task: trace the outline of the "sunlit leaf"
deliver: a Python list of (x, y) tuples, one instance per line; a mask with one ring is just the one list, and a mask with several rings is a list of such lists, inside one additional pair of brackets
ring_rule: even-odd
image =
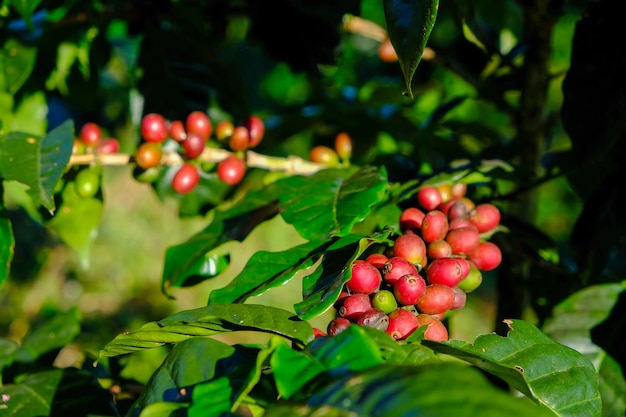
[(0, 136), (0, 176), (7, 180), (15, 180), (29, 186), (28, 193), (36, 204), (41, 205), (53, 213), (55, 206), (53, 195), (55, 187), (59, 179), (65, 170), (72, 152), (74, 133), (73, 121), (68, 120), (41, 138), (22, 132), (12, 132), (3, 137)]
[(424, 341), (423, 343), (439, 352), (448, 354), (467, 361), (480, 368), (502, 379), (522, 393), (547, 407), (559, 416), (600, 416), (601, 401), (598, 389), (598, 375), (592, 363), (580, 353), (564, 345), (555, 342), (530, 323), (520, 320), (512, 320), (508, 323), (510, 328), (507, 338), (492, 334), (479, 336), (473, 344), (466, 342), (453, 340), (441, 342)]
[(403, 73), (406, 86), (406, 94), (413, 99), (413, 78), (435, 23), (439, 4), (439, 0), (386, 0), (383, 2), (389, 37), (398, 56), (399, 63)]
[(37, 55), (37, 48), (24, 44), (12, 38), (4, 44), (4, 50), (0, 59), (1, 67), (4, 73), (6, 91), (12, 94), (16, 93), (29, 77), (34, 67)]

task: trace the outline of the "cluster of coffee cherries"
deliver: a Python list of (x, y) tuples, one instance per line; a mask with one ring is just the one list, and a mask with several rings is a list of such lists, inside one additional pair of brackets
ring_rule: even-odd
[(323, 145), (316, 145), (310, 150), (309, 159), (313, 162), (321, 164), (327, 167), (336, 167), (348, 164), (352, 156), (353, 148), (353, 143), (352, 138), (349, 133), (342, 131), (335, 136), (334, 143), (334, 147)]
[(160, 113), (150, 113), (143, 116), (140, 128), (142, 140), (134, 155), (134, 161), (143, 171), (159, 167), (162, 163), (165, 146), (182, 156), (182, 163), (173, 177), (171, 185), (174, 191), (180, 194), (187, 194), (194, 190), (200, 180), (201, 160), (204, 153), (212, 148), (221, 147), (229, 148), (232, 153), (218, 162), (215, 169), (218, 177), (224, 183), (232, 186), (242, 181), (246, 171), (245, 151), (255, 147), (261, 142), (265, 132), (264, 122), (258, 116), (252, 115), (237, 125), (229, 120), (222, 120), (214, 126), (212, 120), (206, 112), (197, 110), (188, 114), (185, 120), (168, 120)]
[[(502, 257), (499, 246), (488, 240), (498, 228), (501, 220), (500, 210), (491, 203), (476, 204), (466, 196), (467, 185), (462, 183), (422, 186), (416, 193), (416, 204), (403, 210), (399, 219), (400, 231), (394, 239), (392, 247), (384, 247), (352, 262), (350, 279), (346, 282), (339, 298), (335, 304), (337, 315), (328, 325), (326, 335), (334, 336), (353, 324), (378, 328), (397, 340), (405, 339), (420, 327), (426, 326), (424, 337), (428, 340), (442, 341), (449, 338), (448, 329), (442, 320), (452, 311), (465, 307), (467, 294), (481, 286), (483, 271), (493, 270), (501, 263)], [(318, 335), (324, 334), (318, 330)]]

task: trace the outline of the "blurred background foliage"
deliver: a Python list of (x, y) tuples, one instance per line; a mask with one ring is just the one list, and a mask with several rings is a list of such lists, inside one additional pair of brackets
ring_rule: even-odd
[[(354, 164), (385, 165), (393, 182), (419, 178), (480, 161), (505, 161), (492, 183), (474, 186), (469, 193), (475, 201), (492, 201), (501, 208), (509, 235), (496, 237), (506, 253), (504, 265), (485, 276), (484, 284), (468, 301), (468, 308), (453, 317), (451, 336), (467, 340), (494, 330), (502, 317), (521, 317), (540, 323), (558, 301), (586, 285), (623, 279), (623, 235), (624, 224), (614, 215), (618, 193), (622, 141), (624, 104), (608, 116), (602, 113), (618, 102), (623, 81), (616, 83), (625, 57), (609, 50), (619, 25), (609, 13), (611, 1), (448, 1), (440, 3), (437, 21), (414, 79), (414, 101), (403, 95), (404, 83), (399, 63), (382, 60), (378, 50), (386, 35), (385, 16), (380, 0), (321, 1), (281, 0), (268, 3), (251, 0), (131, 1), (60, 0), (19, 2), (5, 0), (0, 8), (0, 66), (5, 71), (0, 99), (0, 117), (5, 131), (21, 131), (42, 135), (71, 117), (77, 127), (95, 121), (112, 137), (119, 138), (122, 152), (133, 153), (140, 141), (138, 126), (143, 113), (158, 112), (170, 120), (183, 119), (193, 110), (206, 110), (215, 122), (226, 119), (236, 122), (253, 113), (265, 120), (267, 133), (257, 152), (279, 156), (296, 155), (307, 159), (312, 145), (331, 144), (338, 132), (349, 132), (355, 142)], [(19, 341), (35, 323), (56, 312), (78, 307), (83, 325), (74, 349), (93, 353), (118, 333), (179, 310), (205, 305), (209, 292), (236, 274), (255, 250), (285, 250), (302, 239), (278, 217), (262, 225), (242, 243), (230, 242), (236, 255), (225, 274), (192, 288), (177, 289), (170, 300), (161, 293), (160, 285), (165, 249), (182, 242), (206, 225), (206, 206), (134, 180), (131, 166), (104, 168), (103, 210), (94, 227), (78, 222), (78, 227), (92, 227), (92, 237), (85, 252), (67, 245), (47, 226), (51, 217), (30, 204), (20, 183), (5, 183), (5, 199), (17, 242), (11, 271), (0, 292), (0, 330), (3, 336)], [(292, 308), (300, 292), (297, 281), (278, 292), (261, 296), (257, 301)], [(608, 69), (601, 91), (591, 82)], [(601, 31), (579, 24), (586, 19), (605, 28)], [(613, 101), (601, 99), (614, 86)]]

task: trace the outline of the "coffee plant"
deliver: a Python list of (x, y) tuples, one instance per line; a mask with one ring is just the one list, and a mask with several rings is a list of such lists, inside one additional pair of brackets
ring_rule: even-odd
[[(613, 417), (626, 413), (625, 359), (622, 340), (626, 277), (623, 215), (626, 71), (617, 0), (524, 2), (356, 0), (345, 2), (170, 1), (6, 0), (0, 6), (0, 403), (0, 416), (266, 416), (512, 416)], [(157, 245), (184, 234), (156, 260), (132, 238), (138, 233), (142, 243)], [(156, 263), (161, 274), (156, 289), (148, 276)], [(147, 214), (134, 211), (135, 204), (150, 197)], [(201, 296), (201, 303), (179, 301), (190, 296)], [(185, 235), (187, 222), (200, 225)]]

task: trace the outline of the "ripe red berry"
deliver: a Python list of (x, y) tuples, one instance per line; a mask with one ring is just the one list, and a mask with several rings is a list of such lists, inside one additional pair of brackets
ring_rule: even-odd
[(160, 164), (163, 153), (161, 144), (154, 142), (143, 142), (137, 149), (134, 156), (134, 160), (138, 166), (144, 169), (147, 169), (161, 165)]
[(452, 197), (454, 199), (458, 199), (464, 197), (465, 197), (467, 190), (467, 184), (463, 183), (456, 183), (451, 186)]
[(414, 207), (410, 207), (403, 210), (400, 216), (399, 221), (400, 228), (402, 232), (407, 232), (405, 231), (410, 230), (416, 233), (419, 233), (425, 214), (423, 211), (418, 208)]
[(106, 154), (112, 154), (118, 152), (120, 147), (119, 142), (116, 138), (107, 138), (102, 140), (99, 144), (96, 145), (95, 153)]
[(394, 63), (398, 61), (398, 57), (396, 52), (389, 38), (387, 38), (379, 45), (378, 50), (378, 55), (380, 60), (387, 63)]
[(233, 131), (229, 138), (229, 147), (234, 151), (242, 151), (247, 150), (250, 146), (250, 137), (248, 129), (244, 126), (236, 126)]
[(348, 160), (351, 158), (353, 150), (352, 140), (349, 134), (345, 132), (341, 132), (336, 135), (335, 140), (335, 150), (341, 159)]
[(389, 319), (387, 315), (383, 310), (376, 308), (371, 308), (362, 314), (357, 321), (357, 325), (364, 326), (375, 328), (384, 331), (387, 329), (389, 323)]
[(467, 217), (459, 217), (449, 220), (449, 225), (448, 227), (449, 231), (460, 228), (464, 227), (468, 227), (478, 231), (475, 226), (471, 223)]
[(420, 230), (423, 240), (427, 242), (432, 242), (436, 240), (445, 238), (448, 231), (448, 220), (446, 216), (442, 211), (436, 210), (431, 210), (425, 214)]
[(223, 182), (228, 185), (233, 186), (239, 183), (243, 178), (245, 174), (246, 170), (246, 162), (242, 159), (234, 155), (231, 155), (219, 162), (217, 168), (217, 174), (219, 179)]
[(372, 308), (371, 302), (369, 296), (366, 294), (357, 293), (348, 296), (344, 298), (341, 306), (338, 311), (339, 316), (347, 319), (351, 321), (356, 323), (360, 316), (366, 311)]
[(383, 279), (388, 283), (393, 285), (394, 282), (398, 280), (402, 276), (408, 274), (412, 274), (417, 275), (418, 271), (416, 266), (405, 258), (399, 256), (395, 256), (390, 258), (385, 264), (382, 271), (383, 275)]
[(232, 134), (234, 130), (234, 124), (229, 120), (221, 120), (216, 126), (216, 136), (219, 141), (223, 141), (229, 138)]
[(200, 111), (193, 111), (187, 116), (185, 125), (187, 134), (194, 133), (199, 135), (206, 140), (210, 138), (212, 131), (212, 123), (207, 113)]
[(437, 341), (441, 341), (448, 340), (449, 336), (447, 329), (443, 323), (438, 319), (430, 315), (424, 314), (418, 314), (417, 319), (419, 327), (428, 326), (424, 333), (424, 337), (426, 340)]
[(102, 138), (102, 132), (100, 127), (98, 124), (91, 122), (84, 124), (81, 129), (80, 134), (80, 138), (84, 144), (88, 147), (96, 146), (101, 142)]
[(314, 338), (323, 337), (327, 336), (327, 333), (323, 331), (320, 329), (313, 327), (313, 332)]
[(385, 264), (388, 260), (389, 258), (385, 255), (381, 253), (374, 253), (369, 255), (368, 255), (365, 260), (377, 268), (377, 269), (382, 270)]
[(345, 284), (348, 289), (349, 290), (354, 293), (359, 293), (370, 294), (378, 290), (382, 280), (381, 273), (375, 266), (364, 260), (355, 260), (352, 265), (351, 270), (351, 277)]
[(404, 258), (410, 262), (421, 266), (425, 265), (427, 261), (426, 250), (426, 245), (423, 239), (418, 235), (412, 232), (408, 231), (398, 237), (394, 242), (393, 249), (394, 256)]
[(348, 320), (342, 317), (338, 317), (331, 320), (327, 328), (327, 332), (329, 336), (334, 336), (340, 333), (348, 328), (352, 323)]
[(457, 286), (469, 273), (469, 266), (466, 259), (449, 257), (447, 258), (436, 259), (431, 262), (426, 270), (426, 275), (427, 279), (430, 284), (442, 284), (451, 287)]
[(253, 148), (259, 145), (262, 140), (264, 136), (265, 130), (265, 126), (263, 121), (258, 116), (252, 115), (247, 118), (244, 124), (248, 131), (249, 135), (249, 148)]
[(401, 305), (407, 306), (416, 304), (419, 299), (424, 295), (426, 284), (425, 280), (419, 275), (408, 274), (399, 278), (393, 285), (393, 291), (397, 301)]
[(452, 256), (452, 248), (448, 242), (443, 239), (439, 239), (434, 241), (427, 244), (427, 255), (429, 259), (436, 259), (448, 257)]
[(186, 137), (182, 142), (182, 146), (184, 150), (186, 156), (190, 159), (194, 159), (201, 155), (205, 148), (206, 144), (206, 139), (199, 134), (195, 132), (189, 132)]
[(433, 315), (438, 314), (442, 314), (449, 310), (454, 305), (454, 292), (451, 287), (441, 284), (432, 284), (427, 285), (423, 295), (416, 304), (417, 307), (420, 312)]
[(479, 242), (475, 249), (468, 253), (468, 259), (477, 266), (476, 267), (482, 271), (488, 271), (498, 267), (502, 260), (502, 256), (500, 248), (492, 242), (486, 241)]
[(178, 142), (182, 142), (186, 138), (187, 134), (184, 124), (181, 120), (175, 120), (170, 123), (169, 132), (169, 136), (173, 139)]
[(441, 183), (443, 184), (438, 184), (436, 187), (439, 192), (441, 196), (441, 204), (444, 204), (448, 202), (452, 199), (451, 184), (447, 183)]
[(464, 254), (466, 255), (476, 248), (480, 240), (480, 236), (477, 230), (471, 227), (461, 227), (450, 230), (444, 239), (451, 245), (453, 253), (459, 255)]
[(434, 186), (425, 186), (420, 188), (417, 194), (417, 200), (420, 205), (427, 211), (433, 210), (437, 208), (442, 202), (442, 198), (441, 194), (438, 189)]
[(321, 145), (317, 145), (311, 149), (309, 157), (311, 161), (329, 166), (329, 167), (333, 167), (339, 165), (339, 157), (336, 151), (329, 147)]
[(487, 232), (495, 228), (500, 223), (501, 217), (499, 209), (492, 204), (488, 203), (478, 204), (471, 212), (470, 210), (468, 217), (470, 222), (478, 229), (479, 233)]
[(174, 176), (172, 180), (172, 187), (177, 193), (182, 194), (186, 194), (192, 191), (196, 187), (199, 182), (200, 178), (198, 168), (194, 165), (190, 163), (184, 163), (179, 169)]
[(458, 287), (452, 287), (452, 288), (454, 292), (454, 301), (452, 307), (449, 309), (454, 310), (458, 310), (464, 307), (466, 303), (467, 297), (467, 292)]
[(395, 340), (401, 340), (405, 339), (418, 328), (419, 324), (416, 315), (407, 309), (399, 308), (388, 314), (389, 322), (386, 332)]
[(145, 141), (152, 142), (162, 142), (166, 140), (169, 135), (169, 130), (166, 119), (161, 114), (155, 113), (151, 113), (144, 116), (141, 123), (141, 134)]

